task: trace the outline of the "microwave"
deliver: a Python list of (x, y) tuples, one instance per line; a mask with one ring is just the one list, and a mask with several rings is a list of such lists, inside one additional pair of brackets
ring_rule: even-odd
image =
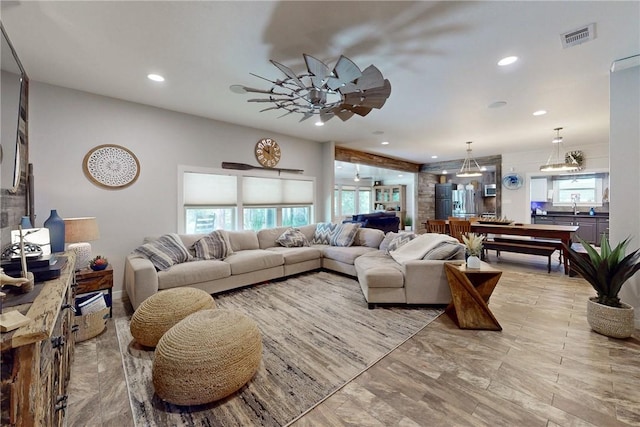
[(485, 185), (484, 186), (484, 196), (487, 197), (495, 197), (496, 195), (496, 184), (487, 184)]

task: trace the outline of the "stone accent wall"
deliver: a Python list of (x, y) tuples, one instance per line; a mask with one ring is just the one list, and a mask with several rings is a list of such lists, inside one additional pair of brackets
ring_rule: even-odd
[(435, 184), (439, 182), (439, 176), (435, 174), (426, 172), (419, 172), (418, 175), (417, 191), (418, 197), (417, 206), (418, 218), (415, 219), (414, 224), (414, 230), (419, 233), (423, 233), (427, 231), (424, 224), (429, 219), (435, 219)]

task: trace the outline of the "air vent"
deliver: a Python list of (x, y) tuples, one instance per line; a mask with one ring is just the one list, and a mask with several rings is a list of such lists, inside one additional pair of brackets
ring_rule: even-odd
[(596, 36), (595, 31), (595, 22), (563, 34), (561, 34), (561, 39), (563, 48), (566, 48), (581, 44), (585, 42), (593, 40)]

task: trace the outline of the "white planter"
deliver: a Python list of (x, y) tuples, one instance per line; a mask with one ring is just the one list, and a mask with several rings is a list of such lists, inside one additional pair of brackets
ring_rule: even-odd
[(595, 301), (596, 297), (591, 297), (587, 302), (587, 320), (591, 328), (596, 332), (609, 337), (618, 338), (628, 338), (634, 333), (634, 308), (628, 304), (622, 303), (623, 308), (612, 307), (600, 304)]
[(404, 226), (404, 230), (407, 231), (412, 231), (412, 226)]
[(481, 267), (481, 261), (479, 257), (475, 256), (469, 256), (467, 259), (466, 264), (467, 268), (472, 269), (480, 269)]

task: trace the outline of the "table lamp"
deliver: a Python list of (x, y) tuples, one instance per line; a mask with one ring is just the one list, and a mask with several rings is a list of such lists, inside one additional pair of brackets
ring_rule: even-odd
[(64, 218), (65, 228), (65, 243), (68, 243), (68, 249), (74, 251), (76, 255), (75, 269), (79, 270), (87, 267), (91, 258), (91, 245), (87, 242), (99, 239), (99, 231), (97, 221), (95, 217), (82, 217), (78, 218)]

